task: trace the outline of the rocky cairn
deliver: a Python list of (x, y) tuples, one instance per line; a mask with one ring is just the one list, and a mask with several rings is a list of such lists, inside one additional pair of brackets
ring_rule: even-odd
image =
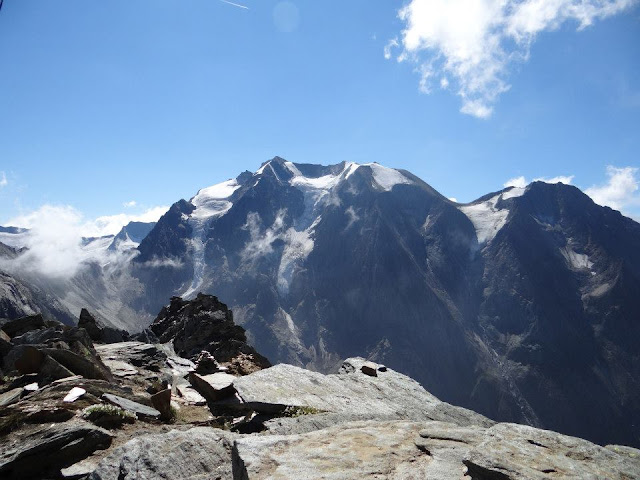
[(0, 388), (0, 479), (56, 478), (106, 480), (155, 479), (266, 479), (270, 478), (315, 479), (387, 478), (392, 479), (629, 479), (640, 478), (640, 450), (622, 446), (601, 446), (576, 438), (517, 424), (497, 423), (475, 412), (442, 402), (409, 377), (362, 358), (347, 359), (337, 373), (326, 375), (285, 364), (273, 366), (247, 343), (243, 328), (234, 324), (232, 312), (214, 296), (199, 295), (191, 302), (174, 296), (147, 331), (130, 338), (125, 332), (112, 331), (84, 309), (79, 327), (70, 327), (35, 316), (0, 323), (0, 352), (4, 374)]

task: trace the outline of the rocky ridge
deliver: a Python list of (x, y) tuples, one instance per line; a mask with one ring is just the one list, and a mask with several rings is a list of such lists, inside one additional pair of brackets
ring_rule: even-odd
[[(34, 316), (1, 323), (0, 348), (5, 375), (0, 386), (0, 476), (11, 479), (48, 478), (123, 480), (165, 478), (178, 479), (209, 478), (226, 479), (315, 478), (475, 479), (640, 478), (640, 450), (619, 446), (598, 446), (588, 441), (522, 425), (495, 422), (472, 411), (440, 401), (412, 379), (389, 368), (360, 358), (347, 359), (336, 374), (323, 374), (284, 364), (269, 367), (268, 361), (245, 343), (243, 330), (233, 324), (231, 311), (215, 297), (200, 295), (190, 302), (175, 297), (161, 312), (148, 332), (126, 342), (94, 344), (92, 338), (105, 338), (98, 322), (91, 322), (86, 311), (84, 325), (97, 329), (90, 335), (84, 328), (70, 327)], [(145, 337), (154, 337), (157, 343), (139, 341)], [(193, 329), (206, 335), (184, 335)]]

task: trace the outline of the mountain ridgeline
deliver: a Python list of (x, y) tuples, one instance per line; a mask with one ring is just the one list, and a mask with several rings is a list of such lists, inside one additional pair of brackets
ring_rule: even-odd
[(595, 440), (639, 445), (640, 399), (640, 294), (640, 225), (609, 208), (599, 206), (574, 186), (536, 182), (525, 188), (513, 188), (487, 195), (468, 205), (455, 204), (409, 172), (372, 165), (343, 163), (330, 166), (294, 164), (276, 157), (256, 171), (202, 190), (189, 201), (177, 201), (141, 243), (133, 274), (147, 286), (136, 307), (154, 313), (169, 295), (193, 296), (198, 292), (214, 293), (232, 305), (236, 319), (247, 329), (253, 343), (269, 358), (330, 372), (349, 355), (361, 355), (389, 365), (418, 379), (426, 388), (447, 401), (475, 409), (492, 418), (527, 423)]
[[(105, 318), (137, 312), (146, 321), (155, 316), (169, 296), (193, 297), (200, 292), (214, 294), (231, 307), (236, 321), (246, 328), (249, 341), (271, 361), (296, 364), (324, 372), (335, 371), (345, 358), (359, 355), (412, 376), (439, 398), (477, 411), (495, 420), (527, 423), (600, 442), (640, 446), (640, 255), (640, 224), (607, 207), (598, 206), (575, 186), (535, 182), (524, 188), (508, 188), (463, 205), (451, 201), (411, 173), (374, 164), (341, 163), (329, 166), (294, 164), (276, 156), (256, 171), (199, 191), (192, 199), (177, 201), (141, 241), (124, 274), (111, 272), (107, 283), (126, 280), (126, 308), (103, 311)], [(89, 291), (90, 275), (82, 276), (82, 288)], [(129, 319), (114, 319), (118, 326), (133, 322)], [(86, 303), (100, 313), (102, 305)]]

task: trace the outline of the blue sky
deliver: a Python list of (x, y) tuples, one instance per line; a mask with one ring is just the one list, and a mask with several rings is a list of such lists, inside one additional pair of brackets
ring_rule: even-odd
[(358, 0), (289, 1), (237, 0), (246, 9), (218, 0), (114, 0), (107, 2), (80, 0), (5, 0), (0, 16), (0, 225), (23, 220), (46, 204), (73, 209), (86, 220), (120, 214), (118, 222), (193, 195), (199, 188), (220, 182), (277, 155), (298, 163), (378, 162), (388, 166), (408, 169), (448, 196), (465, 202), (501, 188), (509, 179), (572, 176), (572, 183), (591, 192), (595, 198), (639, 219), (640, 113), (640, 8), (635, 0), (586, 1), (591, 10), (580, 11), (576, 0), (513, 0), (509, 11), (496, 10), (496, 0), (416, 0), (401, 2)]

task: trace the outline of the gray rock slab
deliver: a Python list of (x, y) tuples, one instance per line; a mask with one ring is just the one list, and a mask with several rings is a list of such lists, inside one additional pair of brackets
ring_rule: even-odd
[(176, 387), (176, 391), (179, 398), (186, 403), (198, 405), (204, 405), (207, 403), (206, 399), (190, 386), (182, 385)]
[(119, 377), (136, 376), (139, 372), (135, 367), (129, 363), (119, 360), (115, 360), (103, 359), (103, 362), (115, 376)]
[[(387, 422), (374, 421), (350, 423), (301, 435), (281, 436), (251, 436), (236, 440), (234, 447), (234, 470), (235, 478), (244, 480), (280, 478), (284, 479), (327, 480), (363, 478), (382, 479), (426, 479), (431, 459), (417, 448), (413, 441), (422, 427), (419, 423), (403, 421)], [(462, 465), (460, 464), (457, 477), (461, 477)]]
[(494, 422), (474, 412), (444, 403), (428, 392), (416, 381), (391, 369), (379, 373), (375, 378), (361, 372), (361, 366), (367, 362), (363, 359), (348, 359), (340, 374), (325, 375), (289, 365), (281, 364), (238, 378), (234, 382), (234, 387), (246, 406), (260, 412), (269, 413), (281, 410), (286, 406), (307, 407), (320, 411), (353, 415), (363, 418), (375, 417), (420, 420), (441, 420), (454, 421), (463, 425), (473, 424), (491, 426)]
[(100, 398), (111, 404), (134, 413), (139, 417), (144, 417), (157, 418), (162, 414), (156, 409), (127, 399), (116, 395), (106, 393)]
[(238, 438), (238, 434), (206, 427), (198, 427), (183, 431), (174, 430), (164, 434), (156, 434), (140, 436), (115, 449), (110, 455), (103, 459), (88, 478), (92, 480), (154, 480), (160, 478), (176, 480), (197, 479), (233, 480), (231, 454), (234, 439)]
[(4, 438), (0, 444), (0, 478), (6, 479), (45, 478), (51, 472), (71, 465), (85, 458), (98, 449), (105, 449), (111, 444), (112, 436), (109, 432), (86, 422), (74, 421), (31, 429), (14, 433)]
[(216, 401), (229, 397), (235, 393), (234, 386), (234, 381), (238, 378), (226, 373), (220, 372), (207, 375), (199, 375), (192, 371), (189, 375), (189, 380), (192, 386), (203, 396), (209, 400)]
[(582, 439), (519, 424), (501, 423), (488, 429), (480, 442), (465, 456), (464, 461), (471, 477), (486, 478), (516, 479), (525, 478), (535, 480), (540, 479), (559, 478), (591, 480), (602, 479), (623, 479), (640, 478), (640, 459), (629, 456), (627, 451), (619, 452), (592, 443)]
[(19, 388), (15, 388), (8, 391), (4, 393), (0, 394), (0, 407), (4, 407), (16, 402), (20, 400), (23, 390), (22, 386)]

